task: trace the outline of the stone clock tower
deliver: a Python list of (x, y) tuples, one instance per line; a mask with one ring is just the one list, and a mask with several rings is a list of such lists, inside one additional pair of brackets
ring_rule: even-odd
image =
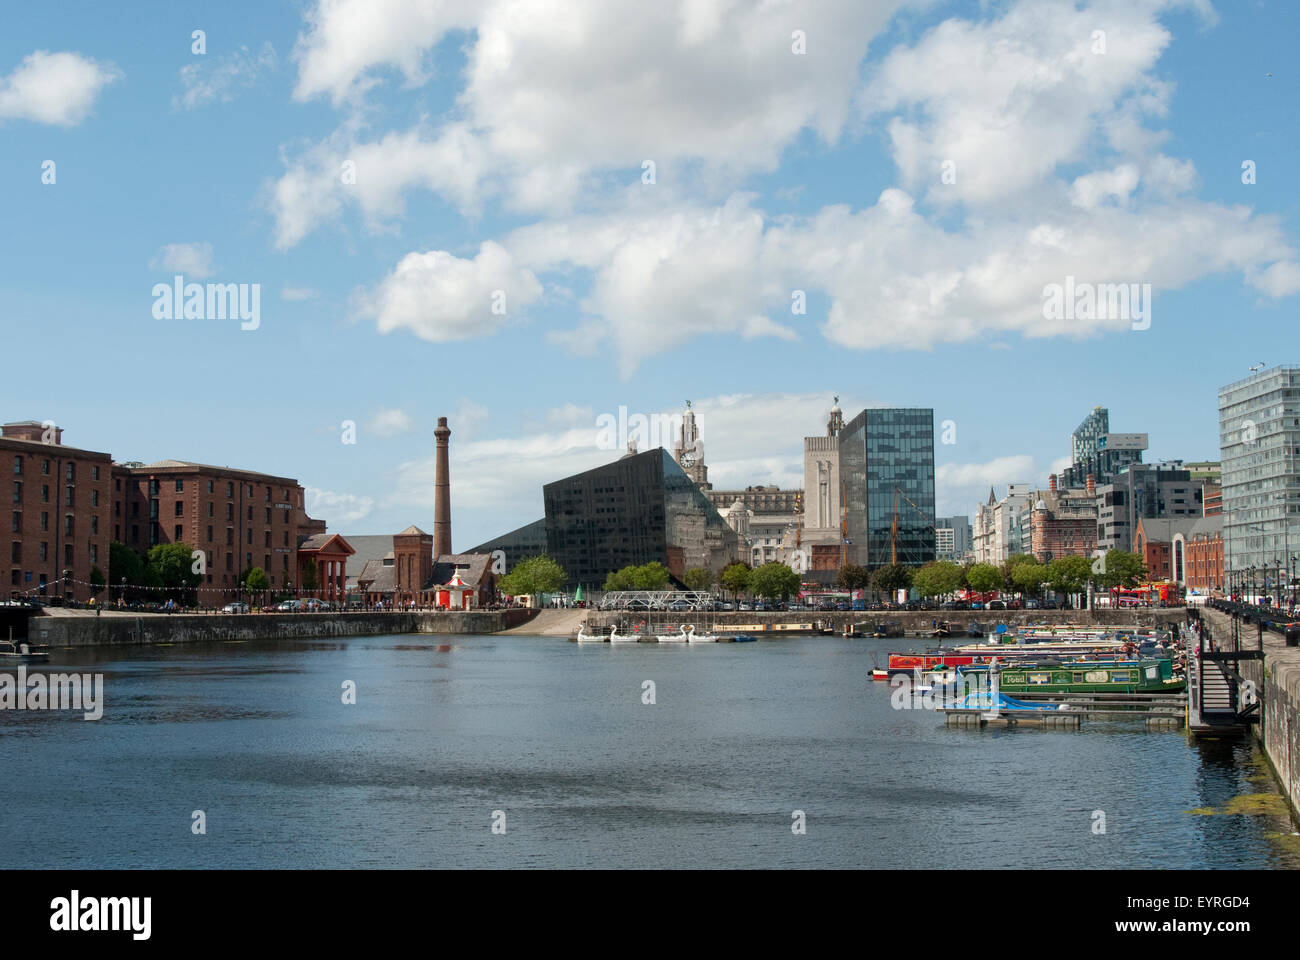
[(687, 401), (677, 442), (674, 448), (674, 458), (691, 480), (702, 490), (708, 490), (712, 488), (707, 478), (707, 467), (704, 461), (704, 449), (697, 430), (694, 413), (691, 407), (691, 402)]

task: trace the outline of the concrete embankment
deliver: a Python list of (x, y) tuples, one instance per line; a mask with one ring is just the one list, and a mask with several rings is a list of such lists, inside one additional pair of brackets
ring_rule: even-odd
[(533, 612), (524, 610), (448, 611), (369, 613), (208, 615), (72, 616), (31, 618), (28, 635), (33, 644), (63, 647), (120, 644), (182, 643), (264, 639), (310, 639), (324, 637), (371, 636), (394, 634), (491, 634), (526, 622)]
[[(1263, 635), (1264, 662), (1244, 661), (1241, 676), (1254, 682), (1262, 695), (1262, 722), (1253, 726), (1254, 730), (1294, 811), (1300, 816), (1300, 647), (1287, 647), (1282, 635), (1267, 630)], [(1219, 611), (1205, 609), (1202, 615), (1210, 623), (1213, 638), (1223, 649), (1228, 647), (1232, 633), (1232, 617)], [(1259, 649), (1259, 635), (1256, 624), (1240, 625), (1241, 649)]]

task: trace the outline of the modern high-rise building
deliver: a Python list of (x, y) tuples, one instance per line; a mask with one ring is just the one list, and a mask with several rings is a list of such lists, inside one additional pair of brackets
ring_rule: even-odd
[(1131, 464), (1142, 462), (1142, 452), (1148, 448), (1148, 435), (1136, 433), (1111, 433), (1109, 429), (1109, 413), (1107, 408), (1097, 406), (1071, 434), (1071, 465), (1061, 474), (1060, 483), (1063, 488), (1083, 488), (1091, 474), (1097, 487), (1106, 484)]
[(867, 408), (847, 423), (839, 433), (839, 465), (844, 494), (845, 551), (847, 562), (874, 569), (892, 562), (918, 566), (935, 560), (935, 491), (933, 410), (929, 408)]
[(1221, 458), (1225, 577), (1229, 590), (1271, 591), (1292, 567), (1291, 555), (1300, 553), (1300, 536), (1292, 536), (1293, 527), (1300, 531), (1297, 515), (1300, 511), (1300, 366), (1284, 365), (1262, 370), (1219, 389), (1218, 396)]
[(1203, 494), (1205, 482), (1193, 479), (1192, 474), (1177, 461), (1171, 463), (1130, 465), (1110, 483), (1097, 486), (1097, 549), (1133, 551), (1133, 540), (1139, 519), (1200, 517), (1204, 515)]
[(936, 533), (936, 554), (938, 559), (960, 563), (972, 550), (972, 526), (969, 516), (957, 516), (937, 518), (935, 523)]

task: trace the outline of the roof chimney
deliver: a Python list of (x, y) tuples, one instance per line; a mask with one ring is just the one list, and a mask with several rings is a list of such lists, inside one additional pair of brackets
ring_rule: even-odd
[(1056, 474), (1052, 474), (1049, 478), (1049, 490), (1054, 493), (1057, 491), (1057, 478)]
[(1086, 477), (1086, 492), (1089, 497), (1094, 497), (1096, 493), (1095, 475), (1089, 473)]
[(452, 554), (448, 454), (450, 431), (447, 425), (447, 417), (438, 417), (435, 433), (436, 441), (435, 511), (434, 521), (433, 554), (435, 558)]

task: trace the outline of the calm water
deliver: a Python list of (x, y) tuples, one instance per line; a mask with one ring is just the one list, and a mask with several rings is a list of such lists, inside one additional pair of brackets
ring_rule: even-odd
[[(98, 723), (69, 714), (0, 712), (0, 864), (6, 867), (997, 867), (1295, 867), (1294, 826), (1276, 817), (1189, 814), (1275, 787), (1259, 778), (1250, 746), (1189, 746), (1180, 732), (1149, 733), (1132, 721), (1092, 723), (1081, 732), (948, 730), (934, 713), (891, 710), (886, 685), (870, 683), (871, 656), (901, 641), (795, 639), (736, 645), (579, 645), (551, 637), (399, 637), (66, 651), (47, 667), (105, 673), (106, 709)], [(340, 702), (345, 679), (357, 684), (356, 706)], [(207, 835), (191, 833), (193, 810), (206, 813)], [(791, 833), (794, 810), (806, 813), (807, 835)], [(1106, 812), (1106, 835), (1091, 831), (1095, 809)], [(645, 680), (656, 683), (654, 706), (641, 703)], [(506, 834), (491, 833), (496, 810), (505, 811)]]

